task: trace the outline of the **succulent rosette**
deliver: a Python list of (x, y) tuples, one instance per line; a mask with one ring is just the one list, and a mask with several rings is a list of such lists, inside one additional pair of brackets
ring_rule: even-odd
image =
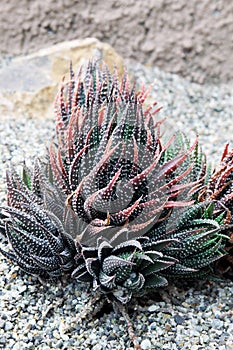
[(160, 129), (162, 121), (157, 117), (158, 108), (155, 103), (151, 106), (146, 106), (146, 98), (149, 92), (143, 88), (136, 90), (136, 84), (130, 84), (127, 72), (119, 79), (115, 70), (112, 75), (104, 64), (102, 68), (97, 63), (90, 63), (84, 73), (81, 69), (76, 77), (71, 69), (70, 81), (62, 83), (55, 102), (56, 126), (56, 134), (51, 144), (46, 161), (36, 161), (34, 169), (30, 170), (24, 165), (22, 178), (13, 168), (7, 173), (7, 205), (2, 208), (0, 230), (8, 239), (11, 249), (1, 248), (1, 252), (16, 263), (27, 272), (37, 276), (42, 279), (53, 279), (68, 273), (78, 281), (91, 283), (95, 292), (97, 290), (125, 304), (134, 296), (145, 294), (149, 290), (168, 284), (167, 278), (184, 278), (207, 277), (212, 274), (211, 264), (225, 254), (224, 248), (227, 238), (221, 230), (226, 210), (221, 207), (217, 214), (209, 200), (198, 204), (196, 199), (206, 182), (206, 161), (198, 145), (197, 139), (190, 143), (182, 133), (168, 139), (162, 136)]

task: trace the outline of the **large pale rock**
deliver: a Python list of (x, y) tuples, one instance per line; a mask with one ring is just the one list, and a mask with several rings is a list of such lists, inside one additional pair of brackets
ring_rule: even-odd
[(120, 75), (123, 71), (123, 60), (109, 44), (103, 43), (94, 38), (88, 38), (81, 40), (75, 40), (61, 43), (39, 51), (31, 55), (15, 58), (4, 64), (0, 70), (0, 118), (2, 119), (7, 115), (19, 116), (23, 114), (33, 118), (53, 118), (53, 102), (57, 91), (58, 85), (64, 75), (68, 75), (70, 63), (71, 61), (75, 71), (82, 65), (87, 63), (89, 59), (101, 59), (106, 62), (111, 71), (115, 65), (118, 69)]

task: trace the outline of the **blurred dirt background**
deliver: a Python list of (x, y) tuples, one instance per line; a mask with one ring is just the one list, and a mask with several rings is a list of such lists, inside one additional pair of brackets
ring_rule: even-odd
[(35, 0), (9, 0), (0, 2), (0, 57), (4, 58), (24, 54), (32, 53), (40, 49), (62, 41), (92, 37), (111, 44), (123, 58), (149, 65), (157, 66), (163, 70), (177, 74), (199, 83), (223, 83), (233, 81), (233, 0), (196, 0), (192, 1), (180, 0), (176, 1), (172, 0), (111, 0), (107, 1), (93, 0), (49, 0), (45, 1)]

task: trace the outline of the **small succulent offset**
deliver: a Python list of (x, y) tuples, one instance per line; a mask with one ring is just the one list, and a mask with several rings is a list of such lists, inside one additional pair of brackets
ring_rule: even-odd
[[(161, 135), (161, 122), (158, 118), (156, 104), (146, 107), (145, 101), (150, 91), (143, 88), (137, 90), (135, 83), (131, 85), (126, 71), (120, 82), (116, 70), (112, 75), (106, 66), (91, 62), (84, 73), (81, 69), (76, 77), (71, 69), (69, 83), (63, 81), (55, 102), (56, 133), (44, 161), (36, 161), (33, 169), (28, 169), (25, 164), (21, 177), (12, 166), (7, 173), (7, 205), (2, 207), (0, 217), (0, 231), (10, 242), (10, 248), (0, 248), (2, 254), (16, 263), (28, 273), (36, 276), (41, 280), (53, 280), (68, 274), (79, 282), (90, 284), (94, 293), (100, 293), (122, 309), (131, 299), (168, 284), (169, 279), (200, 278), (210, 278), (214, 276), (216, 262), (232, 254), (232, 235), (230, 228), (232, 223), (233, 205), (232, 183), (233, 179), (233, 155), (226, 149), (219, 169), (209, 178), (205, 159), (196, 140), (191, 144), (182, 132), (168, 139)], [(227, 258), (227, 271), (231, 270), (232, 258)], [(137, 341), (132, 335), (135, 348), (139, 348)]]
[(232, 228), (233, 220), (233, 150), (229, 151), (229, 145), (227, 144), (224, 149), (222, 156), (221, 161), (219, 165), (213, 172), (209, 178), (206, 185), (202, 189), (199, 193), (199, 201), (209, 201), (213, 202), (214, 210), (214, 215), (217, 215), (222, 211), (223, 207), (226, 213), (224, 223), (224, 230), (230, 238), (226, 243), (225, 249), (228, 253), (216, 262), (216, 269), (223, 275), (233, 280), (233, 226)]

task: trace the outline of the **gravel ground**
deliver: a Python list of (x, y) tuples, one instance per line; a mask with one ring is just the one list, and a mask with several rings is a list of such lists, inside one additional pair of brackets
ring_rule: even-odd
[[(110, 310), (99, 318), (87, 319), (78, 315), (84, 308), (88, 299), (86, 292), (73, 281), (65, 285), (40, 285), (35, 279), (24, 274), (0, 255), (0, 349), (33, 349), (46, 350), (55, 349), (72, 350), (132, 349), (123, 319)], [(189, 284), (182, 285), (176, 284), (162, 290), (160, 301), (147, 300), (147, 302), (133, 305), (131, 317), (140, 342), (143, 349), (196, 350), (200, 349), (215, 350), (233, 350), (233, 318), (232, 305), (233, 284), (227, 280), (218, 282)], [(232, 84), (217, 86), (198, 86), (179, 77), (162, 72), (155, 68), (150, 68), (139, 65), (128, 69), (147, 85), (155, 81), (152, 97), (164, 107), (160, 114), (161, 118), (169, 117), (166, 126), (169, 132), (179, 129), (184, 130), (190, 135), (197, 131), (200, 136), (200, 142), (204, 150), (214, 164), (220, 158), (224, 143), (230, 141), (233, 147), (233, 128), (232, 117), (233, 105)], [(53, 120), (33, 120), (22, 116), (14, 118), (0, 117), (0, 201), (5, 202), (5, 170), (10, 160), (16, 164), (21, 164), (25, 158), (29, 166), (35, 157), (43, 154), (52, 134)], [(87, 305), (87, 310), (92, 306)]]

